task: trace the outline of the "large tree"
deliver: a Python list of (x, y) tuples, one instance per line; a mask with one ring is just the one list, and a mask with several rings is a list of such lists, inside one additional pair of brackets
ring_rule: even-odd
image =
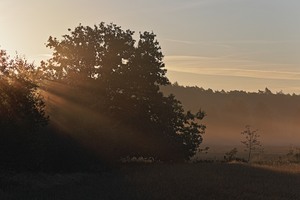
[[(154, 33), (148, 32), (140, 33), (138, 41), (134, 40), (134, 31), (124, 30), (114, 24), (101, 23), (92, 27), (80, 25), (73, 30), (69, 29), (69, 33), (63, 36), (61, 40), (53, 37), (49, 38), (47, 46), (53, 49), (53, 57), (47, 62), (42, 63), (49, 81), (62, 83), (73, 88), (73, 97), (70, 91), (65, 97), (74, 101), (82, 106), (86, 106), (109, 119), (110, 123), (110, 132), (119, 132), (118, 148), (122, 149), (123, 155), (135, 155), (152, 156), (162, 159), (187, 159), (196, 153), (202, 140), (202, 136), (206, 127), (198, 122), (206, 115), (201, 111), (195, 114), (189, 112), (185, 113), (182, 104), (172, 95), (166, 97), (160, 91), (160, 86), (170, 84), (167, 77), (161, 49)], [(104, 125), (98, 122), (99, 126)]]

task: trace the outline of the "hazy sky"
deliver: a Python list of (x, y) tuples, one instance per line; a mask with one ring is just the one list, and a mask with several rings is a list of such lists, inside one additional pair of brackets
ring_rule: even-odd
[(24, 55), (30, 60), (36, 60), (47, 59), (51, 51), (44, 46), (50, 35), (58, 37), (66, 33), (68, 28), (73, 28), (80, 23), (91, 26), (102, 21), (108, 23), (113, 22), (125, 29), (130, 29), (137, 32), (146, 30), (155, 32), (162, 47), (168, 72), (168, 76), (172, 82), (176, 81), (184, 85), (195, 85), (206, 88), (231, 90), (235, 89), (253, 91), (261, 90), (267, 87), (273, 91), (281, 91), (300, 94), (300, 0), (150, 0), (31, 0), (0, 0), (0, 48), (8, 50), (11, 55), (16, 51)]

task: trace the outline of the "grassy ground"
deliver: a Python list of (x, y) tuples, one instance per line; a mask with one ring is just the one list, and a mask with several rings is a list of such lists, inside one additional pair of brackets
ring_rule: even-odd
[(116, 170), (108, 172), (94, 173), (50, 174), (38, 173), (16, 173), (0, 172), (0, 200), (18, 199), (27, 200), (57, 200), (74, 200), (78, 199), (82, 200), (107, 199), (216, 199), (285, 199), (290, 200), (295, 199), (300, 199), (300, 166), (293, 166), (292, 169), (284, 170), (290, 167), (281, 167), (259, 166), (251, 166), (243, 164), (203, 163), (196, 164), (157, 164), (139, 165), (127, 164)]

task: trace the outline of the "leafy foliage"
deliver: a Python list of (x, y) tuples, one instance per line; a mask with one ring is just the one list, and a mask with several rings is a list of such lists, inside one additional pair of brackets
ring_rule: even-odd
[(0, 126), (4, 132), (17, 132), (15, 131), (29, 132), (33, 131), (39, 127), (46, 125), (48, 119), (45, 115), (45, 104), (42, 97), (37, 91), (38, 86), (37, 85), (32, 78), (30, 74), (34, 69), (33, 65), (27, 63), (27, 61), (21, 58), (17, 57), (14, 59), (10, 59), (6, 52), (2, 50), (0, 53), (0, 99), (1, 97), (0, 106)]
[(45, 114), (45, 104), (41, 96), (37, 90), (38, 87), (33, 78), (34, 65), (28, 64), (25, 59), (18, 57), (11, 59), (3, 49), (0, 52), (0, 130), (1, 128), (0, 137), (0, 156), (2, 160), (2, 164), (12, 164), (19, 165), (18, 161), (22, 160), (29, 163), (30, 159), (26, 160), (25, 155), (29, 156), (37, 144), (32, 144), (38, 142), (36, 132), (39, 128), (46, 125), (48, 121), (48, 118)]
[[(134, 32), (129, 30), (122, 30), (118, 25), (101, 23), (97, 26), (92, 27), (80, 25), (73, 30), (69, 29), (69, 34), (64, 35), (61, 41), (50, 36), (47, 46), (53, 50), (53, 57), (47, 62), (42, 63), (45, 77), (52, 82), (58, 82), (72, 87), (75, 92), (66, 94), (67, 98), (74, 100), (80, 105), (92, 110), (102, 116), (109, 118), (110, 124), (97, 123), (103, 128), (98, 134), (105, 134), (103, 126), (107, 126), (110, 131), (104, 138), (110, 134), (115, 136), (113, 148), (118, 150), (120, 156), (140, 156), (150, 156), (166, 160), (178, 160), (187, 159), (196, 153), (202, 141), (202, 136), (206, 127), (198, 122), (206, 115), (201, 111), (195, 114), (189, 112), (185, 113), (182, 104), (173, 95), (165, 96), (160, 92), (160, 86), (170, 84), (164, 68), (163, 55), (155, 34), (150, 32), (140, 33), (137, 43), (133, 38)], [(128, 140), (122, 140), (124, 135)]]

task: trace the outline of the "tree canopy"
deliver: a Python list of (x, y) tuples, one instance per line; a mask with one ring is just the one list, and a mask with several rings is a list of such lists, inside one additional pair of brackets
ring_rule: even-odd
[[(201, 111), (195, 114), (185, 112), (181, 103), (172, 95), (164, 96), (160, 90), (160, 86), (171, 84), (167, 77), (161, 49), (154, 33), (150, 32), (140, 32), (138, 42), (134, 38), (134, 32), (130, 30), (124, 30), (114, 24), (101, 23), (92, 27), (80, 25), (73, 30), (69, 29), (69, 33), (61, 39), (50, 37), (46, 46), (53, 49), (53, 57), (47, 62), (43, 62), (44, 74), (50, 82), (55, 82), (72, 87), (72, 91), (65, 94), (67, 98), (110, 119), (110, 122), (106, 130), (110, 130), (111, 134), (116, 134), (114, 139), (116, 143), (114, 147), (119, 152), (123, 152), (118, 156), (133, 155), (151, 156), (166, 160), (187, 159), (196, 153), (202, 141), (202, 136), (206, 127), (198, 122), (206, 115)], [(98, 120), (98, 126), (105, 126), (102, 122)], [(121, 139), (127, 137), (127, 142)]]

